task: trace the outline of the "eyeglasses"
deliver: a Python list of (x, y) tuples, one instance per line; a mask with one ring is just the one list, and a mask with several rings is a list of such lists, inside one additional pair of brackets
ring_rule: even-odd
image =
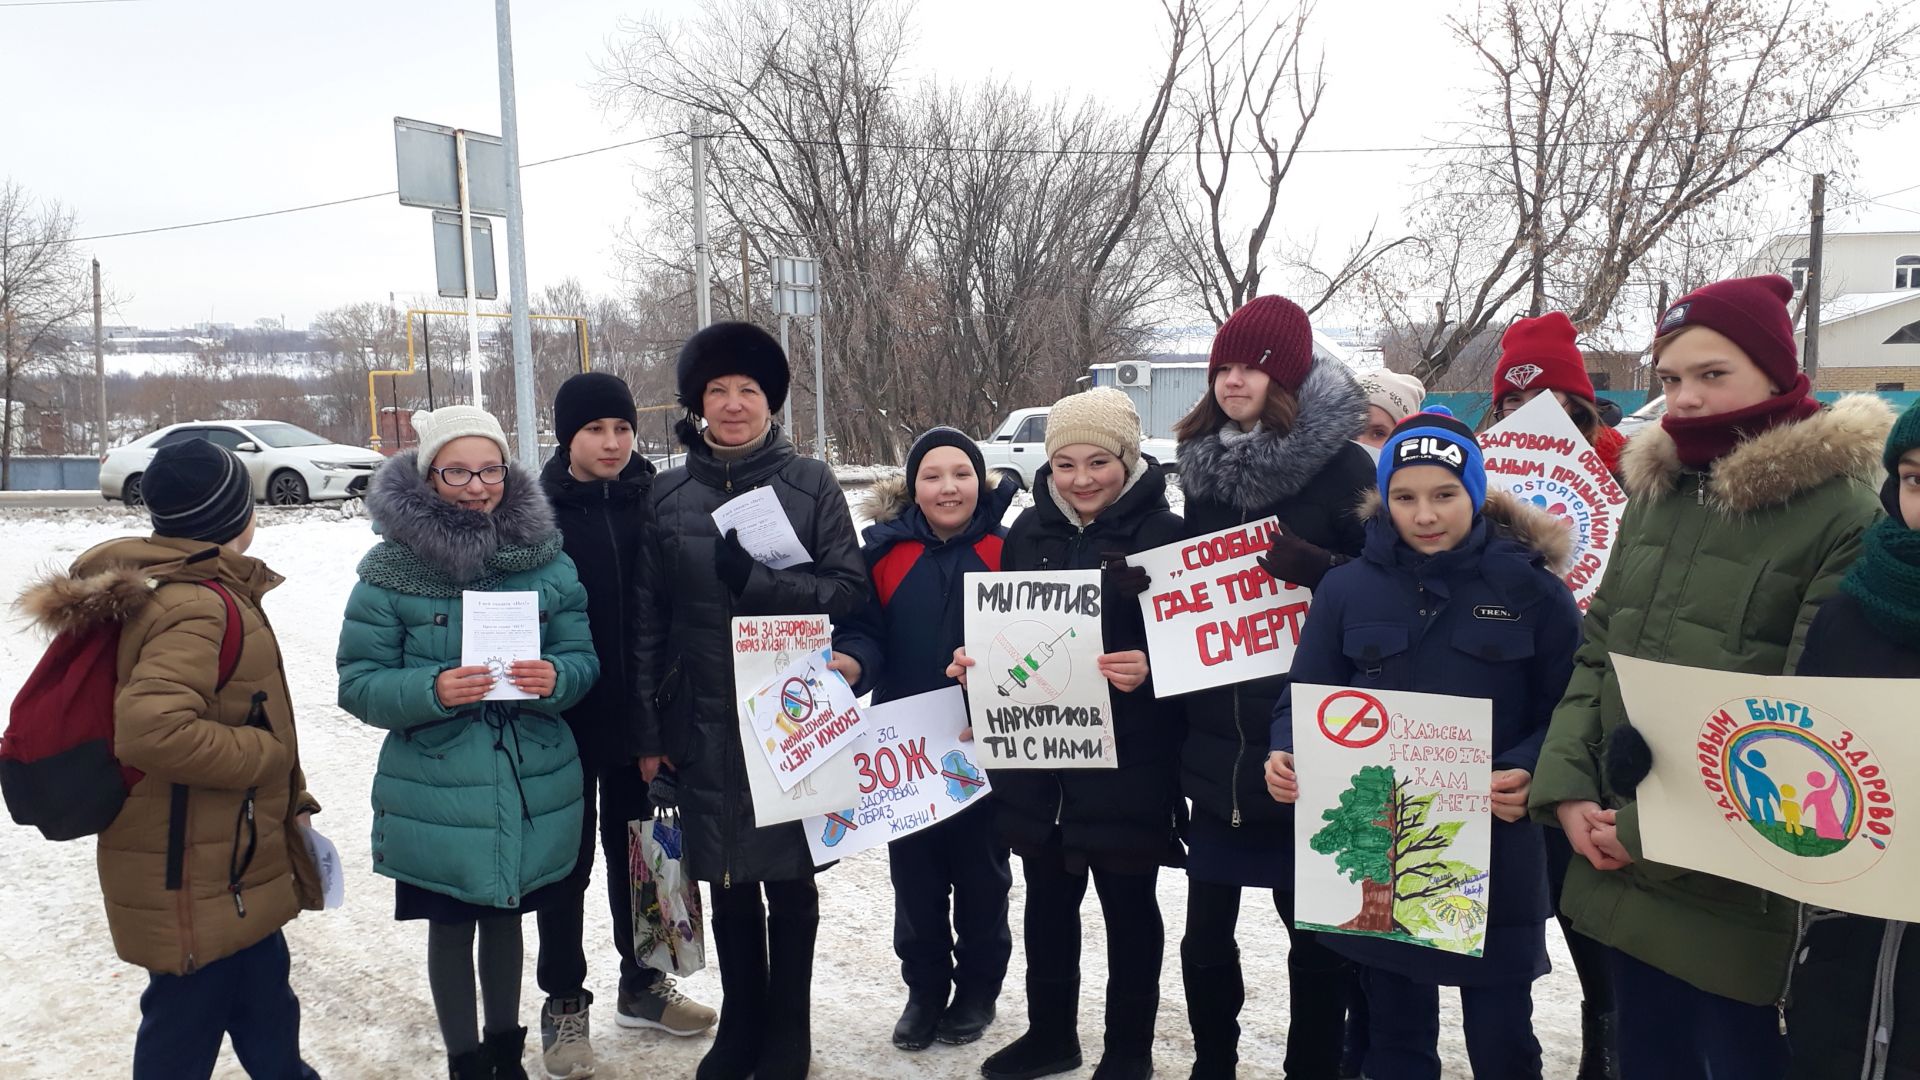
[(451, 487), (464, 487), (476, 476), (486, 485), (498, 485), (504, 481), (508, 473), (508, 466), (503, 464), (490, 466), (477, 470), (458, 467), (431, 468), (430, 472), (438, 475), (442, 482)]

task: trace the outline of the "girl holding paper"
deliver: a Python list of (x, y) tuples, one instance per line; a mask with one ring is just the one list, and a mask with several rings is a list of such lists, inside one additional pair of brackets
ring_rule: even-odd
[[(1102, 1080), (1149, 1078), (1165, 936), (1155, 891), (1158, 869), (1184, 859), (1178, 835), (1184, 815), (1176, 775), (1181, 718), (1180, 707), (1154, 698), (1138, 597), (1145, 573), (1124, 566), (1124, 556), (1183, 539), (1186, 528), (1168, 506), (1162, 469), (1140, 454), (1140, 424), (1129, 398), (1116, 388), (1101, 388), (1060, 399), (1049, 412), (1045, 445), (1050, 461), (1036, 474), (1036, 502), (1010, 527), (1001, 564), (1006, 571), (1106, 569), (1101, 612), (1104, 652), (1098, 668), (1111, 685), (1116, 769), (993, 770), (999, 828), (1020, 858), (1027, 892), (1023, 937), (1027, 963), (1029, 1027), (1023, 1035), (984, 1060), (981, 1073), (990, 1080), (1039, 1077), (1074, 1070), (1083, 1062), (1078, 1031), (1082, 902), (1091, 877), (1104, 915), (1109, 967), (1103, 1052), (1094, 1076)], [(960, 678), (976, 661), (958, 649), (947, 675)]]
[[(978, 446), (963, 432), (940, 426), (920, 435), (908, 453), (903, 476), (878, 482), (868, 492), (866, 510), (874, 522), (865, 532), (864, 556), (876, 595), (860, 616), (834, 628), (835, 665), (876, 705), (953, 685), (944, 670), (963, 639), (965, 574), (1000, 571), (1004, 531), (999, 524), (1019, 487), (1017, 476), (986, 472)], [(976, 1041), (993, 1019), (1011, 953), (1008, 898), (1011, 882), (1008, 847), (998, 836), (992, 810), (974, 808), (932, 828), (889, 842), (887, 850), (894, 895), (894, 944), (909, 997), (892, 1037), (896, 1048), (918, 1051), (937, 1040), (954, 1046)]]
[(1490, 403), (1478, 430), (1484, 432), (1542, 393), (1552, 393), (1584, 438), (1594, 448), (1615, 478), (1621, 474), (1620, 455), (1628, 440), (1603, 421), (1595, 389), (1576, 341), (1578, 333), (1566, 313), (1555, 311), (1536, 317), (1515, 320), (1502, 335), (1501, 352), (1493, 373)]
[[(525, 1077), (521, 1065), (527, 1029), (518, 1023), (523, 953), (520, 916), (566, 897), (582, 830), (582, 781), (576, 743), (561, 715), (584, 696), (600, 673), (587, 620), (587, 599), (536, 477), (509, 464), (506, 438), (494, 417), (473, 406), (452, 406), (412, 417), (421, 446), (391, 458), (374, 477), (367, 505), (382, 539), (362, 561), (347, 606), (337, 654), (340, 706), (368, 724), (387, 730), (373, 787), (375, 871), (396, 879), (396, 919), (428, 921), (428, 981), (454, 1078)], [(486, 665), (462, 666), (463, 595), (470, 592), (537, 593), (540, 656), (512, 661), (507, 679), (524, 700), (484, 700), (497, 686)], [(475, 936), (485, 1038), (475, 1025)]]
[[(1376, 476), (1385, 500), (1370, 500), (1364, 556), (1329, 573), (1317, 593), (1290, 674), (1292, 685), (1274, 709), (1267, 783), (1274, 800), (1295, 803), (1301, 781), (1292, 770), (1293, 720), (1302, 683), (1491, 699), (1493, 728), (1491, 865), (1483, 955), (1476, 957), (1378, 938), (1329, 934), (1326, 946), (1359, 964), (1370, 1027), (1363, 1074), (1380, 1080), (1438, 1080), (1439, 986), (1460, 987), (1467, 1047), (1474, 1076), (1539, 1080), (1542, 1054), (1532, 1028), (1531, 982), (1549, 970), (1544, 929), (1549, 910), (1541, 828), (1526, 818), (1527, 787), (1552, 711), (1564, 689), (1581, 636), (1580, 613), (1559, 577), (1571, 555), (1572, 539), (1556, 518), (1505, 492), (1488, 492), (1481, 452), (1470, 429), (1437, 409), (1402, 421), (1384, 445)], [(1308, 776), (1305, 784), (1344, 783), (1336, 776)]]
[[(1331, 566), (1360, 554), (1365, 534), (1356, 508), (1375, 483), (1373, 460), (1353, 439), (1373, 412), (1362, 389), (1338, 361), (1316, 357), (1306, 313), (1286, 298), (1267, 296), (1248, 302), (1222, 326), (1212, 346), (1209, 393), (1176, 428), (1187, 532), (1196, 536), (1277, 516), (1281, 528), (1262, 564), (1273, 577), (1314, 589)], [(1293, 926), (1293, 809), (1267, 798), (1261, 779), (1271, 712), (1287, 681), (1276, 675), (1182, 697), (1188, 727), (1181, 753), (1183, 792), (1193, 805), (1189, 844), (1187, 921), (1181, 947), (1182, 972), (1196, 1052), (1195, 1077), (1233, 1077), (1245, 988), (1235, 933), (1244, 888), (1268, 890), (1287, 927)], [(1310, 933), (1292, 934), (1288, 954), (1290, 1019), (1284, 1068), (1292, 1076), (1334, 1077), (1341, 1064), (1349, 1001), (1357, 997), (1348, 965)]]
[[(1537, 819), (1561, 826), (1576, 854), (1565, 881), (1562, 909), (1579, 932), (1606, 945), (1615, 994), (1621, 1074), (1630, 1078), (1714, 1075), (1778, 1078), (1786, 1056), (1779, 1008), (1795, 948), (1796, 904), (1749, 885), (1644, 860), (1635, 787), (1646, 768), (1645, 744), (1631, 732), (1611, 658), (1614, 654), (1717, 670), (1777, 675), (1795, 670), (1817, 609), (1838, 588), (1880, 509), (1874, 494), (1891, 410), (1875, 396), (1855, 395), (1821, 407), (1797, 361), (1789, 281), (1768, 276), (1716, 282), (1679, 299), (1661, 318), (1652, 352), (1669, 407), (1663, 422), (1632, 439), (1621, 459), (1630, 501), (1610, 564), (1585, 618), (1587, 639), (1541, 755), (1530, 798)], [(1682, 718), (1634, 717), (1641, 724)]]
[[(823, 615), (837, 623), (858, 611), (868, 595), (867, 578), (845, 497), (825, 462), (800, 457), (772, 417), (786, 399), (789, 377), (786, 355), (766, 332), (751, 324), (723, 321), (689, 337), (677, 360), (678, 399), (688, 412), (675, 431), (688, 450), (686, 464), (656, 477), (650, 495), (654, 526), (640, 553), (639, 633), (635, 667), (642, 726), (636, 745), (662, 747), (677, 777), (685, 840), (685, 866), (693, 878), (713, 884), (711, 914), (724, 999), (716, 1041), (697, 1069), (698, 1080), (799, 1080), (810, 1065), (811, 975), (819, 912), (814, 866), (800, 822), (757, 827), (739, 728), (740, 700), (735, 686), (731, 626), (735, 615)], [(722, 534), (713, 516), (723, 505), (753, 491), (767, 491), (811, 561), (776, 570), (755, 559), (732, 529)], [(662, 761), (643, 757), (643, 767), (658, 767)]]

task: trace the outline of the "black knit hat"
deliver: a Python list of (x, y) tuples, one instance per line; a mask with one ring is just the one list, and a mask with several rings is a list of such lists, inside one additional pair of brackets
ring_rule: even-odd
[(677, 391), (680, 404), (696, 415), (702, 415), (702, 401), (707, 384), (717, 378), (730, 375), (743, 375), (754, 379), (766, 395), (770, 410), (777, 411), (783, 407), (788, 393), (790, 374), (787, 357), (776, 340), (758, 325), (742, 322), (717, 322), (695, 333), (683, 345), (677, 361)]
[(245, 467), (234, 453), (200, 438), (160, 447), (141, 476), (141, 493), (149, 512), (155, 535), (223, 544), (242, 534), (253, 514), (252, 484)]
[(956, 429), (942, 426), (933, 428), (922, 434), (911, 447), (905, 465), (906, 495), (910, 501), (915, 497), (915, 482), (918, 470), (925, 456), (934, 449), (941, 447), (952, 447), (960, 449), (966, 454), (980, 483), (982, 494), (985, 490), (985, 465), (982, 453), (973, 439)]
[(586, 372), (571, 376), (559, 387), (554, 400), (554, 430), (558, 444), (563, 450), (569, 446), (580, 429), (593, 421), (611, 418), (624, 420), (637, 428), (637, 413), (630, 388), (624, 380), (604, 372)]

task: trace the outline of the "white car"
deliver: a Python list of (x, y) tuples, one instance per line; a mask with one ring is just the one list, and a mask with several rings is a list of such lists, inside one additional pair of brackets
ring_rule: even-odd
[(188, 422), (172, 425), (108, 452), (101, 461), (99, 486), (104, 497), (134, 506), (143, 505), (140, 477), (159, 447), (201, 438), (235, 452), (249, 470), (255, 499), (280, 507), (322, 500), (338, 500), (363, 496), (373, 472), (387, 459), (374, 450), (338, 444), (289, 423), (266, 420)]
[(1615, 429), (1621, 434), (1630, 437), (1651, 425), (1657, 425), (1666, 413), (1666, 402), (1663, 394), (1623, 417)]
[[(1045, 429), (1050, 408), (1032, 407), (1014, 410), (994, 433), (983, 440), (976, 440), (988, 469), (1004, 469), (1016, 473), (1023, 489), (1031, 490), (1035, 473), (1048, 461), (1045, 449)], [(1172, 439), (1146, 437), (1141, 440), (1141, 452), (1155, 459), (1170, 472), (1177, 470), (1176, 445)]]

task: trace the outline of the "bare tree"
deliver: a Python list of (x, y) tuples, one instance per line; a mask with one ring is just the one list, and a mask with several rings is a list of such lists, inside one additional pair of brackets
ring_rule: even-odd
[(1877, 120), (1875, 95), (1909, 65), (1916, 32), (1895, 6), (1850, 22), (1827, 18), (1811, 0), (1643, 0), (1628, 7), (1595, 0), (1493, 0), (1469, 17), (1452, 21), (1454, 37), (1477, 58), (1484, 85), (1461, 144), (1443, 150), (1415, 208), (1421, 242), (1384, 273), (1368, 275), (1390, 325), (1423, 328), (1419, 376), (1431, 379), (1447, 369), (1477, 337), (1515, 313), (1563, 308), (1583, 331), (1605, 324), (1620, 296), (1677, 231), (1803, 152), (1844, 159), (1846, 133)]
[(88, 263), (73, 246), (75, 215), (56, 201), (36, 199), (10, 179), (0, 183), (0, 399), (4, 399), (4, 415), (0, 417), (0, 490), (8, 483), (23, 381), (33, 372), (57, 364), (67, 344), (67, 333), (91, 305)]

